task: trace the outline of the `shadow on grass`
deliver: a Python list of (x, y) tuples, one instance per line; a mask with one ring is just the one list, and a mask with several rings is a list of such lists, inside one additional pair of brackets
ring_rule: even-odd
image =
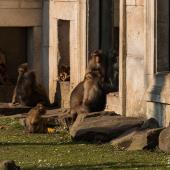
[(78, 143), (68, 142), (60, 142), (62, 143), (58, 142), (46, 142), (48, 143), (42, 142), (21, 142), (23, 143), (15, 142), (10, 142), (8, 143), (4, 142), (0, 142), (0, 146), (12, 146), (27, 145), (32, 145), (32, 146), (36, 145), (34, 146), (39, 145), (37, 146), (43, 145), (41, 146), (46, 145), (52, 146), (63, 145), (75, 145)]
[(0, 142), (0, 147), (3, 146), (13, 146), (26, 145), (30, 145), (34, 146), (39, 145), (37, 146), (43, 145), (41, 146), (46, 145), (52, 146), (65, 145), (76, 145), (80, 144), (81, 145), (92, 144), (96, 145), (95, 143), (83, 142), (67, 141), (69, 142)]
[(148, 168), (152, 169), (159, 168), (166, 168), (166, 165), (156, 164), (148, 164), (148, 165), (145, 163), (130, 163), (124, 162), (126, 163), (119, 162), (121, 163), (109, 163), (94, 165), (81, 165), (65, 166), (61, 166), (63, 167), (58, 166), (51, 168), (41, 168), (35, 167), (24, 169), (25, 170), (88, 170), (86, 169), (91, 170), (102, 170), (106, 168), (109, 169), (107, 168), (116, 169), (129, 169), (134, 168), (132, 169), (142, 168), (147, 169), (145, 168), (149, 169)]

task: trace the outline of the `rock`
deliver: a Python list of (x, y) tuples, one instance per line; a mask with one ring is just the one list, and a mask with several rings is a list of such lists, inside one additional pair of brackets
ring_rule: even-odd
[(18, 166), (16, 166), (15, 162), (12, 160), (3, 160), (5, 161), (0, 161), (0, 170), (20, 170), (20, 167)]
[(76, 120), (73, 125), (70, 129), (70, 133), (71, 137), (75, 140), (81, 140), (93, 142), (107, 142), (114, 138), (118, 137), (126, 131), (135, 127), (141, 127), (144, 121), (145, 120), (141, 118), (127, 117), (117, 115), (115, 112), (108, 112), (102, 111), (104, 112), (100, 112), (85, 114), (79, 114)]
[(135, 128), (123, 134), (118, 138), (114, 140), (111, 141), (111, 144), (114, 146), (118, 147), (119, 149), (134, 150), (152, 149), (154, 149), (157, 145), (158, 147), (159, 135), (163, 129), (164, 128), (150, 129), (142, 130), (139, 128)]
[(163, 130), (160, 134), (159, 139), (159, 146), (160, 150), (164, 151), (165, 152), (170, 153), (170, 126), (169, 126)]
[(117, 148), (121, 150), (127, 149), (130, 145), (132, 143), (133, 137), (139, 129), (139, 127), (134, 127), (136, 128), (133, 128), (127, 131), (120, 136), (118, 138), (114, 139), (110, 142), (111, 144), (112, 145)]
[(151, 118), (149, 119), (148, 119), (145, 121), (144, 122), (142, 126), (141, 125), (141, 130), (147, 129), (151, 129), (158, 128), (160, 127), (158, 122), (155, 118)]

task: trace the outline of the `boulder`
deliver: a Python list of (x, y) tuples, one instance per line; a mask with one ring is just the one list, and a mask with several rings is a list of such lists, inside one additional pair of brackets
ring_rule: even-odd
[(114, 138), (118, 137), (126, 131), (136, 127), (141, 127), (144, 121), (144, 119), (142, 118), (126, 117), (118, 115), (114, 112), (110, 112), (102, 111), (104, 112), (99, 112), (84, 114), (79, 114), (76, 120), (70, 129), (70, 134), (73, 140), (80, 140), (92, 142), (107, 142)]
[(147, 129), (151, 129), (158, 128), (160, 127), (159, 123), (155, 118), (151, 118), (146, 120), (145, 120), (142, 126), (141, 125), (141, 130)]
[(164, 128), (149, 129), (141, 130), (141, 128), (135, 128), (128, 131), (123, 134), (118, 138), (111, 141), (111, 144), (119, 149), (132, 150), (138, 150), (149, 149), (153, 149), (157, 146), (158, 146), (159, 139), (159, 135), (163, 129)]
[(0, 161), (0, 170), (20, 170), (20, 167), (18, 166), (16, 166), (15, 162), (12, 160), (3, 160), (5, 161)]
[(163, 130), (160, 134), (159, 139), (159, 146), (160, 150), (164, 151), (165, 152), (170, 153), (170, 126), (169, 126)]

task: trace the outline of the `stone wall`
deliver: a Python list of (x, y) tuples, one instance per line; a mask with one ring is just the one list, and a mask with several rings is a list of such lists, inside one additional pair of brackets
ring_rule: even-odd
[(69, 21), (69, 34), (70, 32), (69, 39), (69, 50), (68, 55), (70, 63), (70, 88), (73, 89), (83, 78), (85, 72), (86, 62), (86, 0), (55, 0), (53, 1), (44, 1), (43, 10), (43, 41), (42, 45), (43, 51), (43, 66), (47, 66), (43, 71), (43, 83), (48, 92), (51, 103), (55, 102), (57, 90), (58, 72), (58, 67), (60, 56), (59, 39), (58, 34), (62, 34), (64, 32), (59, 32), (58, 25), (58, 21)]
[[(41, 66), (41, 40), (42, 34), (41, 36), (42, 30), (42, 14), (43, 0), (0, 0), (0, 48), (3, 50), (7, 57), (7, 68), (9, 68), (9, 75), (14, 84), (16, 80), (17, 74), (17, 69), (18, 65), (26, 61), (30, 63), (31, 68), (35, 69), (38, 82), (42, 81), (41, 80)], [(4, 102), (9, 100), (2, 97), (0, 102)]]
[[(148, 18), (147, 20), (149, 24), (148, 25), (147, 33), (149, 38), (151, 34), (153, 34), (152, 39), (147, 45), (147, 51), (148, 55), (146, 55), (146, 76), (147, 84), (149, 87), (147, 90), (146, 100), (147, 102), (147, 117), (154, 117), (158, 119), (160, 124), (164, 126), (168, 126), (170, 121), (169, 113), (170, 111), (170, 103), (169, 96), (170, 83), (169, 85), (170, 80), (170, 76), (169, 71), (170, 71), (169, 58), (169, 0), (162, 0), (161, 2), (159, 1), (153, 1), (156, 5), (148, 3), (148, 8), (147, 12), (152, 11), (152, 17)], [(151, 10), (154, 5), (154, 9), (156, 10)], [(153, 24), (155, 29), (152, 28)], [(149, 30), (151, 26), (152, 30)], [(149, 44), (149, 43), (153, 45), (149, 45)]]
[(40, 81), (41, 73), (41, 45), (41, 40), (42, 20), (42, 9), (43, 1), (41, 0), (0, 0), (0, 27), (8, 27), (17, 28), (21, 27), (27, 29), (27, 47), (28, 45), (27, 52), (27, 57), (30, 58), (26, 60), (33, 62), (31, 64), (34, 69), (36, 64), (36, 72), (38, 79), (38, 81)]
[(127, 0), (126, 3), (126, 22), (127, 36), (126, 41), (127, 47), (126, 68), (126, 115), (129, 116), (145, 116), (146, 109), (144, 99), (145, 90), (144, 83), (144, 56), (145, 52), (144, 39), (144, 0)]
[(18, 26), (40, 26), (41, 24), (41, 16), (42, 0), (5, 0), (1, 0), (0, 3), (0, 26), (13, 26), (11, 27)]

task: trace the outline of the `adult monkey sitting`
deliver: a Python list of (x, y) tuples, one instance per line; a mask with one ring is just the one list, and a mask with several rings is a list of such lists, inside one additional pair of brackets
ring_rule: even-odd
[(37, 84), (36, 79), (36, 77), (34, 71), (28, 69), (28, 64), (26, 63), (22, 64), (21, 64), (18, 69), (18, 77), (16, 85), (14, 91), (12, 100), (12, 104), (19, 104), (29, 106), (34, 106), (38, 103), (41, 102), (44, 104), (48, 102), (47, 97), (45, 91), (41, 86)]
[(93, 112), (102, 111), (105, 109), (106, 101), (106, 94), (103, 88), (103, 83), (104, 79), (100, 72), (98, 71), (94, 71), (86, 73), (84, 80), (77, 85), (74, 89), (71, 94), (70, 100), (71, 114), (73, 118), (73, 122), (74, 122), (78, 114), (85, 113)]

